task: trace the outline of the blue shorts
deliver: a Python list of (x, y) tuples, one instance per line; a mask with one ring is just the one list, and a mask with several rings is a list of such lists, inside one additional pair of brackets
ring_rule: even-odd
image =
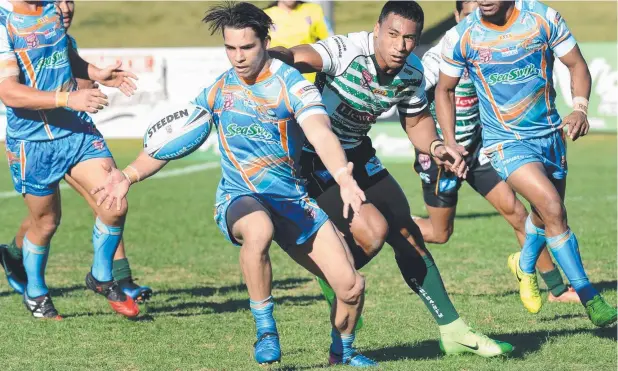
[(487, 155), (490, 159), (492, 165), (505, 182), (507, 178), (520, 167), (528, 163), (535, 162), (539, 162), (543, 164), (548, 175), (554, 179), (558, 180), (566, 178), (567, 172), (566, 147), (562, 130), (558, 130), (553, 133), (543, 137), (509, 141), (492, 145), (485, 150)]
[(328, 217), (324, 211), (320, 208), (314, 200), (308, 197), (294, 200), (276, 200), (268, 196), (256, 193), (251, 193), (247, 194), (224, 194), (216, 200), (214, 220), (227, 240), (238, 246), (241, 246), (234, 238), (227, 223), (227, 210), (232, 203), (239, 198), (245, 196), (251, 197), (257, 200), (269, 213), (275, 229), (274, 234), (274, 239), (281, 247), (285, 249), (291, 246), (301, 245), (311, 238), (321, 227), (324, 223), (328, 221)]
[(74, 133), (65, 137), (49, 141), (29, 141), (6, 138), (6, 151), (14, 187), (17, 192), (37, 196), (46, 196), (54, 193), (60, 180), (69, 172), (72, 167), (81, 162), (95, 158), (108, 158), (112, 156), (102, 136), (96, 130), (92, 133)]

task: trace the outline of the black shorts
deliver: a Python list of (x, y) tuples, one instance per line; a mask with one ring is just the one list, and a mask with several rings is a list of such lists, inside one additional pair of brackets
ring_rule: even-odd
[[(360, 145), (351, 149), (345, 150), (347, 159), (354, 164), (353, 175), (359, 186), (362, 190), (366, 190), (388, 176), (388, 170), (385, 168), (377, 157), (369, 137), (365, 137)], [(311, 198), (316, 199), (329, 188), (336, 184), (335, 180), (328, 171), (316, 153), (303, 151), (301, 158), (301, 177), (306, 180), (308, 192)]]
[[(438, 166), (431, 156), (415, 150), (416, 156), (414, 167), (421, 179), (425, 204), (432, 207), (443, 208), (449, 208), (457, 205), (458, 197), (458, 192), (461, 186), (463, 179), (457, 177), (454, 173), (446, 171)], [(489, 160), (482, 152), (482, 146), (480, 142), (476, 146), (469, 148), (469, 154), (466, 159), (469, 169), (466, 180), (475, 191), (483, 196), (485, 196), (497, 185), (502, 181), (500, 177), (492, 166)]]

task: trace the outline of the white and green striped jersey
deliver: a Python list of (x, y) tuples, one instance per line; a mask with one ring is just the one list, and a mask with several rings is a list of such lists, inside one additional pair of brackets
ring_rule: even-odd
[[(481, 139), (481, 127), (479, 107), (479, 102), (474, 85), (466, 68), (455, 90), (456, 114), (456, 125), (455, 132), (457, 142), (465, 147), (478, 144)], [(430, 111), (436, 122), (437, 130), (440, 137), (443, 138), (442, 132), (440, 126), (438, 125), (435, 111), (434, 90), (437, 84), (440, 70), (441, 54), (443, 38), (438, 44), (427, 51), (422, 58), (422, 62), (424, 69), (426, 86), (425, 86), (427, 93), (431, 100)]]
[(321, 92), (323, 100), (330, 118), (333, 130), (345, 149), (352, 148), (359, 144), (382, 113), (397, 105), (400, 115), (412, 116), (421, 112), (428, 104), (425, 92), (425, 80), (423, 76), (423, 67), (419, 58), (413, 54), (408, 57), (403, 67), (396, 75), (388, 75), (381, 71), (375, 60), (373, 39), (373, 33), (360, 32), (330, 37), (311, 45), (321, 55), (323, 66), (322, 71), (318, 74), (315, 84)]

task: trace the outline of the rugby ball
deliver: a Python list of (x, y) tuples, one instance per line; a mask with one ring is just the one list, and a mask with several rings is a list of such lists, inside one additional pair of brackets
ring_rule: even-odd
[(211, 132), (213, 119), (210, 111), (202, 107), (189, 103), (180, 105), (164, 107), (156, 110), (152, 117), (149, 125), (144, 137), (144, 151), (150, 156), (159, 160), (172, 160), (179, 159), (188, 155), (201, 146), (206, 140)]

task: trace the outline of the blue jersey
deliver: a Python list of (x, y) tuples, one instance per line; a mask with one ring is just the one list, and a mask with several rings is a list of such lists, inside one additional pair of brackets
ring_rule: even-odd
[(448, 32), (444, 40), (440, 70), (447, 75), (459, 78), (467, 67), (474, 83), (479, 99), (484, 144), (485, 148), (500, 142), (547, 136), (556, 130), (561, 121), (554, 104), (555, 94), (553, 87), (553, 68), (554, 56), (561, 57), (573, 49), (576, 43), (565, 22), (556, 11), (537, 1), (517, 0), (512, 14), (506, 24), (500, 27), (490, 24), (482, 20), (479, 8)]
[[(72, 46), (62, 22), (62, 16), (53, 2), (44, 2), (38, 4), (36, 12), (28, 12), (16, 5), (13, 11), (0, 18), (0, 81), (8, 77), (18, 76), (21, 83), (39, 90), (69, 92), (75, 91), (77, 87), (71, 68), (69, 57), (69, 50)], [(93, 126), (91, 118), (85, 113), (77, 112), (64, 108), (37, 111), (7, 107), (7, 137), (31, 141), (44, 141), (62, 138), (76, 132), (91, 132)]]
[(198, 105), (210, 109), (213, 113), (215, 124), (217, 128), (223, 175), (217, 193), (218, 200), (225, 195), (256, 193), (268, 195), (275, 199), (296, 199), (307, 197), (304, 182), (300, 179), (299, 160), (305, 138), (301, 126), (306, 118), (315, 114), (326, 115), (319, 92), (315, 86), (303, 78), (299, 71), (273, 58), (270, 68), (259, 77), (255, 84), (248, 85), (231, 69), (219, 77), (214, 84), (203, 90), (193, 102)]

